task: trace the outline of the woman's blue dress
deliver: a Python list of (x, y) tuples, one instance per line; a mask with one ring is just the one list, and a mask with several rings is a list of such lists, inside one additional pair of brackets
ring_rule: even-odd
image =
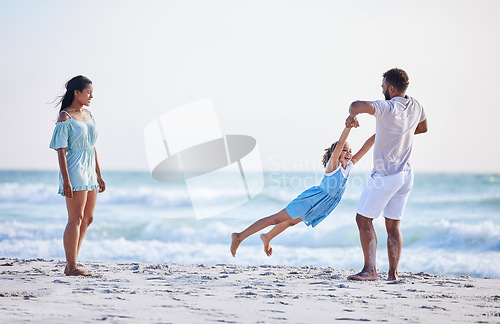
[[(50, 144), (51, 149), (67, 148), (66, 156), (70, 181), (72, 186), (73, 191), (90, 191), (99, 188), (97, 180), (95, 150), (94, 146), (97, 139), (98, 131), (93, 117), (86, 121), (82, 121), (74, 119), (65, 111), (69, 117), (68, 121), (58, 122), (57, 121)], [(59, 176), (59, 194), (64, 195), (63, 190), (63, 181), (61, 173)]]

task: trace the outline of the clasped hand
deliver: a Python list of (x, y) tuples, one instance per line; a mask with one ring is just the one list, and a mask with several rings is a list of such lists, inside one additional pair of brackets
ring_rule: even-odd
[(359, 127), (359, 123), (356, 116), (352, 116), (350, 114), (346, 120), (345, 125), (346, 127), (350, 128), (354, 127), (355, 128)]

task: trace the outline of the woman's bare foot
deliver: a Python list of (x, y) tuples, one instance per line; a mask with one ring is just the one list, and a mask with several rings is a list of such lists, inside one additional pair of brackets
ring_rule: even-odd
[(237, 233), (232, 233), (232, 241), (230, 249), (231, 254), (235, 257), (236, 252), (241, 242), (240, 235)]
[(83, 269), (75, 268), (71, 270), (70, 270), (68, 266), (67, 265), (64, 271), (64, 274), (68, 276), (91, 276), (91, 273)]
[(265, 252), (267, 256), (271, 256), (273, 251), (271, 247), (270, 246), (270, 241), (266, 234), (261, 234), (260, 237), (263, 242), (264, 246), (264, 252)]
[(378, 276), (376, 272), (366, 271), (362, 271), (358, 273), (347, 277), (348, 280), (366, 281), (370, 281), (377, 280), (378, 278)]

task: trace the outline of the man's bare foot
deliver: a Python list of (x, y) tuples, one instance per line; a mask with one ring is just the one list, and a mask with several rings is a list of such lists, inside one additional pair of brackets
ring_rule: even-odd
[(241, 242), (240, 235), (237, 233), (232, 233), (232, 242), (230, 247), (230, 251), (233, 256), (234, 258), (236, 253), (236, 252)]
[(64, 271), (65, 275), (70, 276), (91, 276), (91, 273), (83, 269), (75, 268), (72, 270), (71, 271), (67, 265)]
[(347, 277), (348, 280), (365, 281), (370, 281), (377, 280), (378, 278), (378, 276), (376, 272), (374, 272), (362, 271), (354, 275), (352, 275)]
[(270, 241), (266, 234), (261, 234), (260, 237), (263, 242), (264, 246), (264, 251), (266, 254), (266, 255), (270, 257), (271, 256), (273, 251), (271, 247), (270, 246)]
[(393, 281), (398, 280), (399, 276), (398, 275), (397, 269), (394, 273), (389, 272), (388, 275), (387, 280), (389, 281)]

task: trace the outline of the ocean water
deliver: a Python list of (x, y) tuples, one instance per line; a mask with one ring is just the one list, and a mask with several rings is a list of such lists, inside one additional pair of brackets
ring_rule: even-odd
[[(319, 183), (322, 173), (270, 172), (264, 173), (265, 187), (256, 198), (232, 210), (213, 217), (199, 220), (195, 218), (190, 194), (202, 195), (209, 204), (224, 204), (235, 193), (212, 186), (196, 193), (189, 193), (182, 183), (161, 183), (153, 180), (148, 172), (104, 172), (107, 189), (105, 193), (99, 194), (93, 222), (88, 231), (78, 260), (160, 263), (216, 264), (221, 263), (246, 264), (280, 264), (300, 266), (309, 265), (360, 270), (363, 258), (355, 218), (357, 202), (369, 174), (352, 173), (344, 197), (333, 213), (314, 229), (301, 223), (287, 230), (272, 241), (273, 254), (270, 258), (265, 255), (258, 235), (254, 235), (242, 243), (235, 259), (229, 252), (231, 232), (242, 230), (256, 220), (279, 211), (306, 188)], [(410, 196), (401, 225), (404, 238), (404, 246), (399, 271), (426, 272), (437, 274), (500, 278), (500, 174), (422, 174), (416, 173), (414, 188)], [(67, 218), (64, 198), (57, 195), (58, 171), (16, 171), (0, 170), (0, 257), (64, 259), (62, 237)], [(384, 221), (382, 217), (373, 221), (378, 235), (377, 268), (384, 270), (388, 268)]]

